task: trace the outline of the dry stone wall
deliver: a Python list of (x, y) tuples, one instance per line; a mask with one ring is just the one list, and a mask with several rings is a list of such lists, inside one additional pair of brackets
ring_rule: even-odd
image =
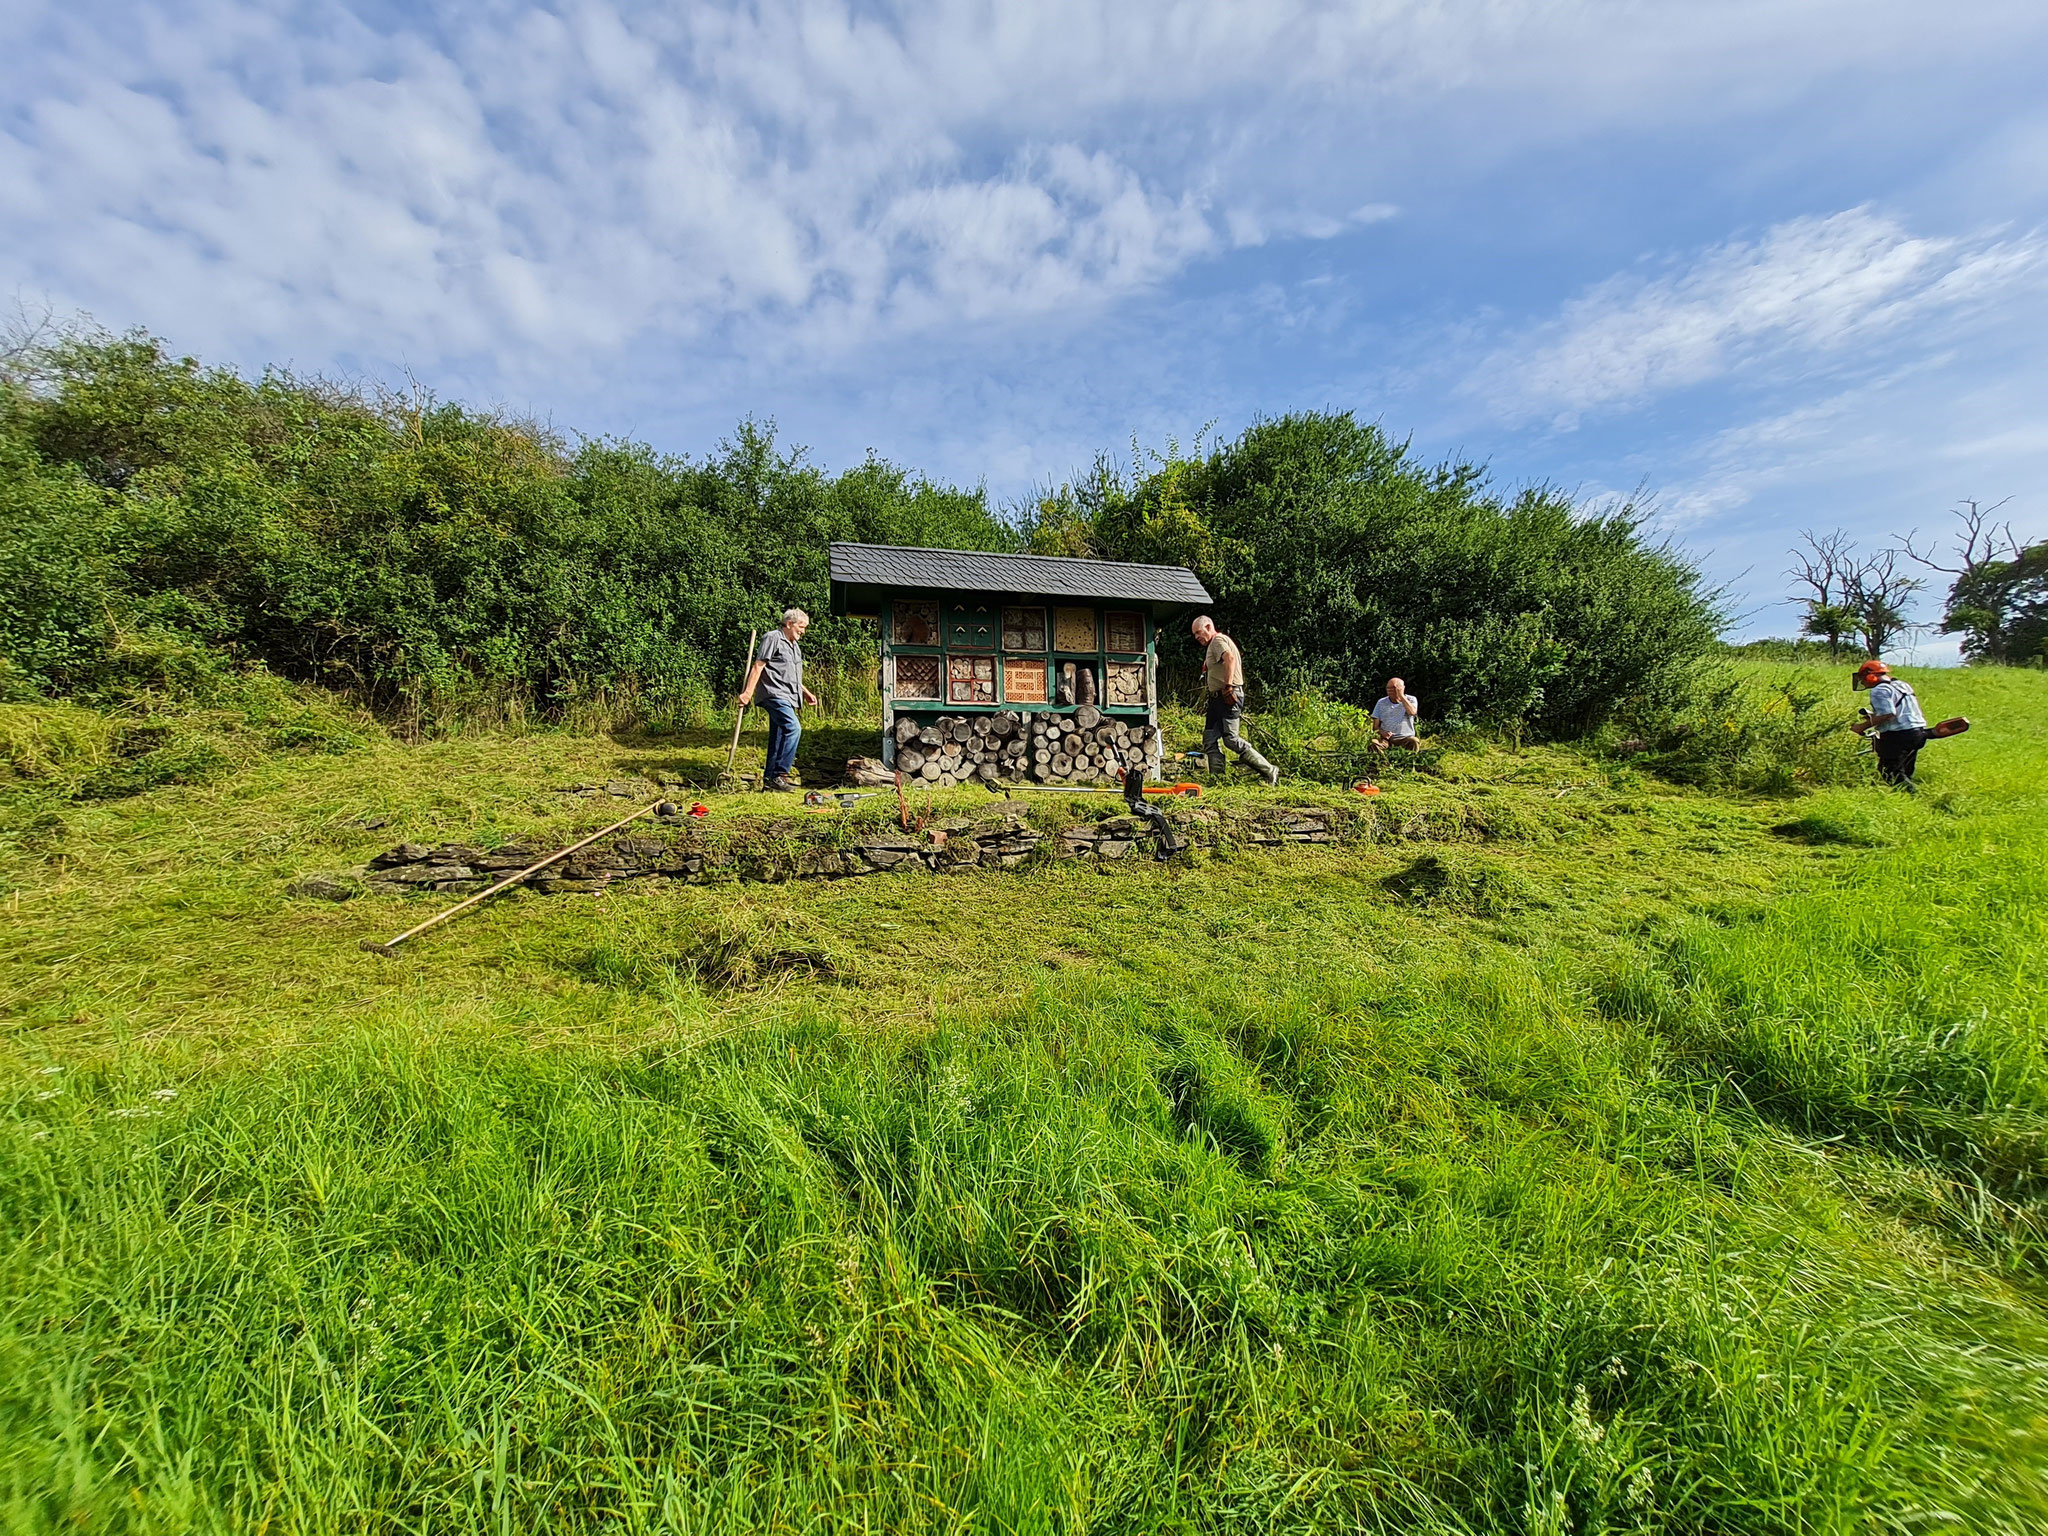
[[(1084, 860), (1107, 863), (1154, 856), (1154, 831), (1144, 819), (1130, 813), (1048, 829), (1030, 821), (1022, 807), (1010, 803), (991, 816), (946, 818), (912, 831), (861, 827), (822, 818), (713, 832), (696, 826), (619, 834), (584, 849), (525, 883), (541, 893), (589, 892), (626, 879), (664, 879), (685, 881), (835, 879), (899, 872), (936, 873), (977, 868), (1014, 869), (1036, 860)], [(383, 893), (478, 891), (535, 862), (551, 850), (520, 842), (488, 849), (466, 843), (405, 843), (380, 854), (349, 880), (310, 875), (295, 885), (296, 894), (333, 898), (360, 888)], [(1177, 835), (1192, 847), (1221, 843), (1271, 847), (1343, 841), (1352, 818), (1329, 807), (1273, 807), (1251, 813), (1177, 808), (1171, 813)]]

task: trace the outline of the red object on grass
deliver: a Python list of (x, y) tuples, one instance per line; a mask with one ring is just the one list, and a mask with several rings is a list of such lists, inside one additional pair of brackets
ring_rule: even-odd
[(687, 813), (690, 817), (701, 818), (708, 816), (709, 812), (709, 807), (701, 803), (693, 803)]
[(1354, 792), (1369, 796), (1377, 796), (1381, 791), (1377, 785), (1369, 783), (1360, 783), (1353, 786)]

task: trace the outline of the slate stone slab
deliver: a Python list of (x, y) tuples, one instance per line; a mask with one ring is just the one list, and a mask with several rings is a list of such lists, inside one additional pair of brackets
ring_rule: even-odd
[(287, 895), (301, 898), (337, 902), (349, 900), (361, 893), (364, 887), (354, 880), (325, 875), (310, 875), (292, 881), (287, 887)]

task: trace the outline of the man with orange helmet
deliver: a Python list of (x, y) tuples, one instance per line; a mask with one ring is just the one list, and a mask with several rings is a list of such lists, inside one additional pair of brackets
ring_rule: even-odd
[(1863, 662), (1853, 674), (1853, 686), (1870, 691), (1862, 732), (1873, 738), (1880, 774), (1886, 783), (1915, 789), (1913, 774), (1918, 752), (1929, 738), (1927, 721), (1911, 685), (1893, 676), (1885, 662), (1874, 659)]

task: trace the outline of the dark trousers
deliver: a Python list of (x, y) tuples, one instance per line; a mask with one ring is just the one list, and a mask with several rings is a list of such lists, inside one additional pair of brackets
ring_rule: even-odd
[(792, 770), (801, 731), (797, 706), (794, 702), (775, 696), (763, 695), (761, 702), (769, 717), (766, 776), (769, 782), (788, 775)]
[(1878, 732), (1875, 741), (1875, 751), (1881, 776), (1887, 784), (1911, 786), (1918, 752), (1929, 738), (1929, 732), (1921, 727)]
[(1219, 745), (1235, 752), (1246, 765), (1262, 773), (1270, 773), (1270, 765), (1240, 734), (1244, 698), (1243, 689), (1239, 687), (1212, 692), (1208, 696), (1205, 714), (1204, 753), (1212, 772), (1220, 774), (1224, 771), (1227, 761), (1218, 750)]

